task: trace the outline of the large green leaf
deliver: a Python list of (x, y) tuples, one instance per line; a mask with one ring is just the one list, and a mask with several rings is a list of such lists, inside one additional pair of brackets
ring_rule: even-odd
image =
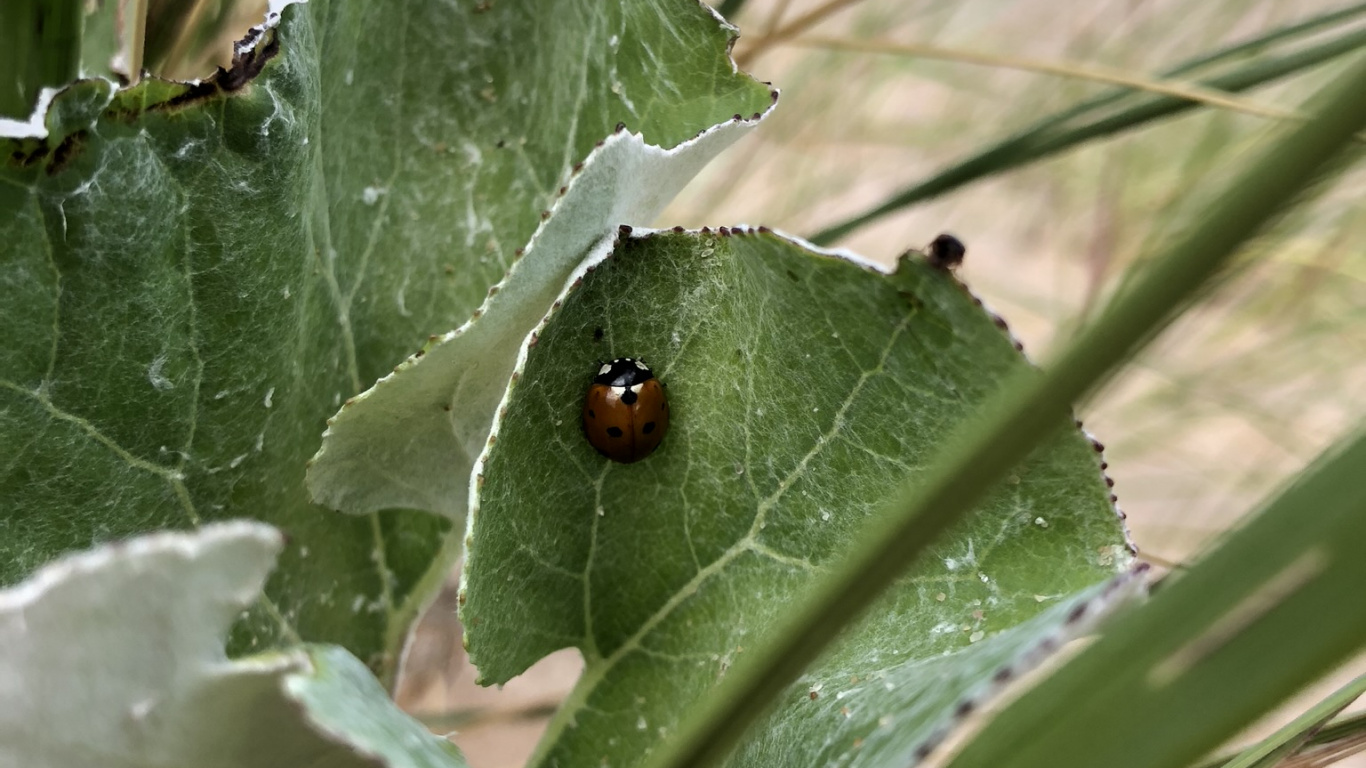
[[(622, 237), (612, 255), (589, 271), (532, 337), (479, 468), (477, 499), (472, 503), (462, 598), (469, 652), (485, 683), (502, 683), (557, 647), (577, 646), (586, 658), (585, 674), (542, 743), (541, 764), (636, 764), (664, 738), (778, 617), (835, 562), (884, 501), (931, 459), (945, 436), (989, 395), (1002, 378), (1028, 365), (1008, 336), (949, 273), (908, 255), (890, 276), (842, 257), (814, 253), (770, 233), (730, 231)], [(1064, 429), (965, 525), (944, 541), (811, 676), (837, 698), (853, 676), (883, 686), (935, 656), (960, 652), (1126, 567), (1129, 554), (1091, 440)], [(658, 453), (637, 464), (619, 465), (600, 457), (582, 436), (580, 408), (598, 361), (617, 356), (644, 357), (668, 388), (673, 424)], [(756, 747), (743, 764), (797, 764), (850, 748), (851, 740), (825, 742), (842, 727), (838, 720), (810, 731), (788, 751)], [(960, 694), (988, 681), (1002, 658), (1031, 649), (1044, 629), (1036, 626), (993, 654), (969, 660), (986, 678), (964, 672)], [(948, 696), (916, 722), (933, 725), (959, 699)], [(795, 698), (810, 710), (839, 714), (844, 705), (812, 704), (804, 687)], [(875, 729), (882, 714), (868, 708), (849, 727)], [(915, 740), (888, 747), (908, 757)]]
[(465, 763), (456, 749), (395, 708), (365, 666), (341, 648), (312, 646), (229, 661), (225, 656), (222, 636), (238, 614), (255, 599), (284, 541), (277, 531), (259, 523), (238, 521), (206, 526), (195, 532), (158, 533), (60, 558), (12, 589), (0, 592), (0, 765), (39, 768), (96, 765), (112, 768), (189, 765), (211, 768), (293, 768), (307, 764), (342, 768), (461, 768)]
[(0, 581), (10, 584), (61, 552), (140, 532), (251, 514), (285, 529), (290, 541), (260, 603), (235, 630), (237, 652), (296, 638), (338, 642), (386, 674), (392, 669), (403, 631), (453, 556), (444, 519), (398, 510), (345, 519), (310, 503), (303, 486), (304, 461), (315, 451), (327, 416), (429, 337), (464, 322), (530, 237), (580, 161), (621, 122), (665, 146), (770, 103), (768, 89), (736, 73), (725, 54), (730, 32), (700, 5), (566, 3), (331, 3), (288, 7), (278, 29), (256, 33), (232, 70), (197, 86), (151, 80), (123, 92), (100, 80), (77, 83), (54, 99), (43, 136), (5, 141), (0, 181), (0, 327)]

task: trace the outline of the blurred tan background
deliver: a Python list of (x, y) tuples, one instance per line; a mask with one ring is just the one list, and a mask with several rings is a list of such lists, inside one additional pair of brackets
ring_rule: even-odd
[[(946, 3), (929, 0), (750, 0), (733, 20), (743, 32), (736, 50), (747, 70), (783, 89), (778, 110), (757, 132), (710, 166), (661, 218), (660, 226), (762, 224), (805, 236), (888, 198), (893, 192), (1105, 87), (1081, 75), (1096, 67), (1147, 77), (1187, 58), (1344, 4), (1325, 0), (966, 0)], [(1366, 214), (1361, 203), (1366, 174), (1356, 172), (1247, 250), (1256, 263), (1185, 317), (1080, 413), (1090, 431), (1106, 444), (1111, 476), (1141, 552), (1163, 567), (1192, 557), (1366, 415)], [(1271, 119), (1219, 109), (1202, 110), (959, 190), (859, 230), (840, 245), (886, 262), (948, 230), (969, 245), (960, 276), (1011, 324), (1034, 359), (1042, 361), (1094, 311), (1165, 221), (1180, 220), (1177, 198), (1240, 157)], [(449, 592), (426, 615), (414, 644), (398, 700), (440, 732), (451, 732), (475, 768), (521, 766), (556, 702), (570, 689), (581, 665), (575, 651), (557, 653), (500, 691), (476, 687), (461, 650)], [(933, 46), (1004, 59), (982, 66), (870, 51), (867, 39)], [(1322, 78), (1322, 72), (1244, 94), (1267, 108), (1291, 110)], [(1253, 730), (1262, 734), (1366, 667), (1360, 660)], [(1058, 65), (1072, 77), (1020, 70), (1019, 63)], [(819, 35), (825, 48), (800, 44)], [(1366, 766), (1360, 755), (1340, 765)]]

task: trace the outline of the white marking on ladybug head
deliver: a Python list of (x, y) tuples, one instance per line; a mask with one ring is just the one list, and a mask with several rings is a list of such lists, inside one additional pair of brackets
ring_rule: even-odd
[(630, 387), (631, 391), (638, 394), (642, 391), (643, 385), (641, 384), (637, 384)]
[(640, 361), (636, 360), (634, 362), (637, 368), (644, 370), (648, 370), (648, 367)]
[(611, 393), (619, 398), (624, 394), (627, 388), (619, 386), (611, 386), (609, 388)]
[(599, 371), (599, 375), (603, 375), (608, 373), (611, 369), (611, 364), (603, 364)]

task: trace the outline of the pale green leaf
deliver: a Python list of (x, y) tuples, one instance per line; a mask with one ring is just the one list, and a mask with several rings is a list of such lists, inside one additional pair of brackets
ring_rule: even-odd
[(0, 764), (44, 768), (96, 765), (112, 768), (182, 765), (210, 768), (294, 768), (304, 765), (368, 768), (420, 766), (459, 768), (465, 765), (456, 749), (395, 708), (366, 667), (340, 648), (315, 646), (228, 661), (222, 637), (239, 613), (256, 598), (283, 543), (278, 533), (264, 524), (236, 521), (206, 526), (194, 533), (158, 533), (60, 558), (0, 596)]
[[(784, 611), (845, 554), (843, 550), (889, 497), (937, 452), (940, 441), (988, 396), (1001, 378), (1028, 365), (1008, 336), (949, 273), (908, 255), (890, 276), (843, 257), (814, 253), (771, 233), (728, 231), (626, 237), (573, 288), (532, 338), (479, 468), (478, 499), (472, 506), (462, 611), (470, 654), (486, 683), (503, 682), (557, 647), (578, 646), (586, 657), (586, 672), (542, 743), (538, 764), (637, 764), (666, 736)], [(835, 697), (839, 679), (893, 677), (939, 655), (961, 651), (1019, 624), (1125, 567), (1131, 558), (1091, 440), (1064, 429), (969, 521), (940, 543), (807, 682), (827, 681)], [(668, 390), (673, 425), (656, 454), (631, 466), (608, 462), (585, 441), (580, 421), (583, 398), (599, 362), (621, 355), (646, 359)], [(841, 727), (834, 721), (792, 748), (812, 760)], [(1032, 648), (1027, 632), (1003, 644), (1000, 659)], [(857, 725), (874, 729), (884, 712), (862, 711)], [(946, 710), (930, 706), (917, 723), (937, 723)], [(965, 671), (963, 695), (984, 681)]]
[[(336, 743), (349, 745), (358, 755), (373, 757), (379, 765), (396, 768), (463, 768), (465, 761), (457, 748), (446, 739), (434, 737), (423, 725), (394, 706), (383, 688), (365, 666), (345, 650), (335, 646), (305, 645), (298, 651), (307, 656), (307, 671), (290, 674), (283, 683), (286, 693), (302, 705), (304, 713), (313, 727)], [(319, 764), (336, 765), (326, 760), (318, 760)], [(345, 757), (352, 762), (362, 762), (350, 756)], [(247, 761), (244, 766), (261, 764)]]

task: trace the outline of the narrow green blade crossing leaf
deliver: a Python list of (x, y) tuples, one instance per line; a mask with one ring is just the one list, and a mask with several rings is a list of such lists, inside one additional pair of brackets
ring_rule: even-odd
[[(982, 402), (1002, 378), (1027, 366), (999, 321), (981, 308), (951, 274), (908, 255), (890, 276), (842, 257), (814, 253), (769, 232), (725, 231), (621, 237), (612, 255), (591, 269), (532, 337), (480, 466), (477, 501), (472, 505), (462, 599), (469, 652), (486, 683), (503, 682), (557, 647), (577, 646), (587, 659), (584, 677), (548, 731), (537, 764), (639, 764), (762, 637), (777, 617), (830, 567), (885, 500), (934, 455), (939, 441)], [(851, 676), (881, 687), (918, 661), (965, 649), (1031, 618), (1127, 566), (1130, 554), (1091, 440), (1063, 429), (972, 520), (943, 542), (806, 681), (830, 688), (813, 705), (803, 687), (798, 698), (812, 710), (825, 711)], [(643, 357), (667, 388), (673, 423), (658, 452), (638, 464), (615, 464), (598, 455), (581, 432), (583, 397), (600, 361), (619, 356)], [(841, 729), (840, 718), (792, 748), (809, 759), (823, 750), (851, 749), (852, 739), (821, 745)], [(847, 727), (876, 729), (883, 714), (868, 708)], [(774, 752), (759, 747), (742, 765), (769, 764)], [(998, 668), (982, 661), (985, 678), (965, 675), (964, 695)], [(1019, 638), (1020, 654), (1046, 630), (1036, 627)], [(943, 708), (931, 707), (921, 723), (939, 723)], [(909, 758), (914, 740), (893, 747)]]

